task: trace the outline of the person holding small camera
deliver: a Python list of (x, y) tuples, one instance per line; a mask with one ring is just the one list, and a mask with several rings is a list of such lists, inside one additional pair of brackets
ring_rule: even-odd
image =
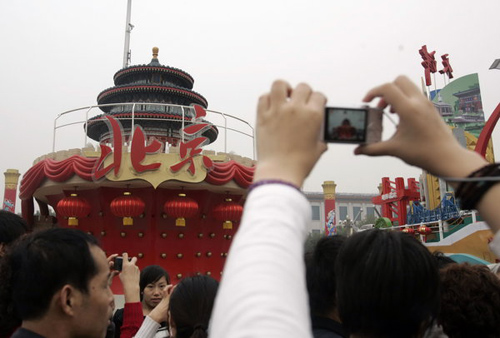
[[(115, 324), (115, 338), (123, 337), (121, 338), (133, 337), (139, 329), (145, 317), (151, 313), (162, 301), (166, 296), (170, 286), (170, 277), (167, 271), (158, 265), (153, 265), (145, 267), (141, 272), (136, 264), (137, 258), (135, 257), (128, 259), (128, 254), (124, 252), (123, 257), (122, 270), (119, 276), (123, 286), (125, 302), (125, 307), (116, 311), (113, 317), (113, 321)], [(170, 336), (166, 320), (162, 320), (157, 328), (155, 337), (161, 338)]]
[[(210, 331), (210, 336), (219, 338), (230, 337), (312, 337), (303, 257), (303, 243), (307, 235), (307, 224), (310, 219), (310, 205), (299, 189), (327, 147), (320, 136), (324, 118), (325, 96), (302, 83), (293, 88), (287, 82), (279, 80), (274, 82), (269, 93), (260, 97), (257, 108), (256, 139), (258, 162), (254, 176), (254, 181), (250, 187), (241, 224), (231, 246), (215, 304)], [(381, 156), (386, 155), (398, 157), (407, 163), (421, 168), (435, 175), (447, 177), (469, 207), (476, 208), (495, 233), (493, 244), (495, 252), (500, 255), (500, 215), (497, 211), (496, 201), (500, 200), (500, 186), (491, 179), (500, 176), (498, 165), (491, 166), (478, 154), (461, 147), (432, 104), (407, 77), (400, 76), (392, 82), (373, 88), (364, 98), (365, 103), (380, 97), (377, 107), (383, 109), (390, 105), (390, 111), (399, 115), (400, 121), (396, 132), (389, 140), (360, 146), (355, 149), (355, 155)], [(471, 178), (482, 178), (484, 185)], [(416, 338), (422, 332), (415, 332)]]

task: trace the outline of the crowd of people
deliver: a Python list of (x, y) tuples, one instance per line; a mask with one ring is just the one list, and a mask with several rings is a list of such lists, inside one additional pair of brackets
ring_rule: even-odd
[[(140, 271), (135, 258), (123, 253), (122, 271), (115, 270), (114, 261), (117, 254), (106, 257), (95, 238), (75, 229), (56, 228), (24, 234), (29, 228), (21, 221), (0, 213), (0, 286), (0, 335), (15, 338), (86, 337), (217, 337), (319, 337), (500, 337), (500, 279), (486, 267), (459, 264), (443, 255), (433, 254), (420, 242), (404, 232), (375, 229), (359, 232), (348, 238), (334, 236), (322, 238), (311, 252), (303, 252), (311, 208), (300, 188), (327, 146), (320, 137), (326, 97), (302, 83), (293, 88), (286, 81), (275, 81), (269, 93), (259, 98), (256, 123), (258, 164), (248, 193), (241, 225), (233, 241), (220, 284), (209, 276), (190, 276), (172, 286), (168, 272), (160, 266), (148, 266)], [(384, 109), (389, 106), (391, 112), (399, 115), (399, 125), (394, 135), (386, 141), (361, 145), (354, 150), (356, 155), (393, 156), (447, 180), (465, 204), (478, 210), (495, 235), (490, 247), (500, 258), (500, 216), (496, 211), (500, 190), (498, 165), (490, 165), (479, 155), (460, 146), (431, 103), (408, 78), (401, 76), (368, 92), (363, 101), (368, 103), (378, 97), (377, 108)], [(110, 285), (116, 274), (124, 290), (125, 306), (115, 311)], [(22, 225), (15, 234), (4, 237), (4, 229), (18, 228), (17, 222)]]

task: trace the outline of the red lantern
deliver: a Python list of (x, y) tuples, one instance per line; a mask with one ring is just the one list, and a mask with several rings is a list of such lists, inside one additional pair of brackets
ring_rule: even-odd
[(118, 197), (113, 200), (110, 205), (111, 212), (116, 216), (123, 217), (123, 225), (133, 225), (133, 217), (139, 216), (143, 213), (145, 208), (145, 204), (143, 200), (136, 196), (132, 196), (130, 192), (124, 192), (123, 196)]
[(78, 226), (78, 217), (84, 217), (88, 215), (91, 211), (91, 207), (86, 199), (79, 197), (76, 193), (72, 193), (69, 197), (65, 197), (59, 201), (56, 207), (57, 213), (64, 217), (68, 217), (68, 226)]
[(408, 234), (413, 235), (415, 234), (415, 229), (413, 228), (405, 228), (401, 231)]
[(168, 201), (164, 205), (164, 211), (168, 216), (176, 218), (176, 226), (185, 226), (186, 222), (185, 219), (192, 217), (198, 212), (198, 203), (194, 200), (185, 196), (182, 192), (178, 197)]
[(422, 235), (425, 235), (426, 236), (432, 233), (432, 230), (428, 227), (424, 225), (422, 225), (418, 228), (418, 232)]
[(224, 202), (216, 206), (213, 211), (214, 218), (220, 221), (223, 221), (223, 229), (229, 229), (233, 229), (232, 222), (240, 220), (243, 212), (243, 208), (239, 203), (233, 202), (231, 198), (227, 198)]

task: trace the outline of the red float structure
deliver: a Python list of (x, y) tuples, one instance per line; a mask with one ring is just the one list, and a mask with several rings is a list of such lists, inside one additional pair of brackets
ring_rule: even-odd
[(382, 217), (388, 218), (395, 225), (402, 225), (406, 224), (407, 218), (407, 208), (410, 201), (418, 201), (420, 198), (420, 194), (419, 183), (413, 178), (409, 178), (407, 187), (405, 187), (405, 183), (403, 177), (397, 177), (393, 182), (387, 177), (382, 178), (381, 191), (381, 195), (373, 198), (372, 201), (374, 204), (381, 205)]
[[(207, 99), (192, 90), (194, 79), (183, 70), (159, 64), (155, 47), (152, 61), (148, 65), (128, 66), (118, 71), (114, 77), (115, 86), (101, 92), (98, 97), (99, 114), (88, 114), (88, 107), (81, 111), (87, 115), (80, 132), (98, 143), (96, 147), (59, 151), (54, 151), (37, 159), (32, 167), (23, 176), (20, 188), (23, 216), (34, 228), (51, 226), (76, 227), (97, 237), (107, 254), (126, 252), (137, 257), (140, 268), (156, 263), (167, 269), (175, 281), (185, 276), (199, 274), (220, 277), (230, 244), (241, 218), (244, 195), (253, 178), (255, 160), (226, 152), (205, 151), (203, 147), (216, 141), (221, 127), (227, 132), (224, 122), (217, 126), (208, 120), (218, 112), (207, 111)], [(50, 206), (57, 212), (52, 224), (44, 223), (34, 217), (34, 201), (38, 203), (42, 220), (51, 219)], [(122, 293), (120, 283), (113, 283), (114, 293)], [(249, 142), (253, 147), (253, 130), (244, 134), (250, 136)], [(226, 121), (232, 116), (219, 113)], [(77, 190), (79, 196), (70, 196)]]

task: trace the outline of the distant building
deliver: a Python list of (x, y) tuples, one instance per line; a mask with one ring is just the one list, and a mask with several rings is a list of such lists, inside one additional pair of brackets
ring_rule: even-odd
[[(379, 217), (375, 209), (375, 207), (380, 214), (380, 206), (377, 206), (372, 203), (372, 198), (379, 195), (377, 194), (345, 193), (335, 193), (335, 208), (336, 222), (343, 221), (347, 219), (360, 221), (373, 216), (377, 218)], [(309, 228), (310, 232), (323, 232), (327, 221), (326, 216), (325, 207), (324, 194), (320, 192), (304, 192), (311, 205), (312, 211), (312, 218), (309, 224)]]

